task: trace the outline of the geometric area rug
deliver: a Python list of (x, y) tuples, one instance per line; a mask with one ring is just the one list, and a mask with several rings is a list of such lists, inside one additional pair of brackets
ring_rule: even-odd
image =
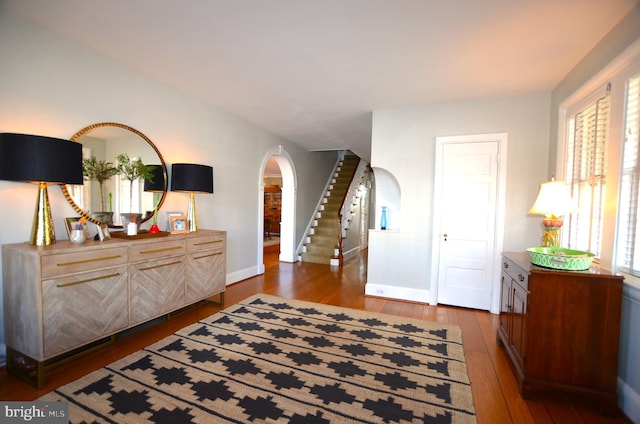
[(160, 341), (43, 396), (39, 400), (69, 402), (69, 422), (130, 423), (296, 423), (305, 424), (328, 423), (476, 423), (475, 412), (462, 346), (461, 330), (456, 326), (325, 305), (259, 294), (182, 329)]

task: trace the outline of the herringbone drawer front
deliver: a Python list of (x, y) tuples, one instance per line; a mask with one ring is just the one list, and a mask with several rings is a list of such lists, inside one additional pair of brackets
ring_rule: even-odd
[(66, 253), (50, 255), (43, 255), (41, 259), (43, 279), (80, 272), (89, 271), (101, 268), (126, 264), (128, 262), (127, 247), (117, 247), (113, 248), (84, 250)]
[(134, 264), (130, 266), (130, 277), (131, 303), (130, 308), (131, 324), (133, 325), (156, 317), (185, 305), (185, 296), (186, 260), (184, 256), (179, 257), (171, 257)]
[(190, 254), (187, 258), (188, 263), (187, 272), (187, 302), (198, 301), (224, 291), (225, 287), (225, 251), (222, 247), (218, 249)]
[(57, 355), (81, 345), (103, 338), (106, 334), (112, 334), (128, 327), (129, 323), (128, 310), (128, 266), (122, 266), (93, 272), (89, 272), (66, 277), (43, 281), (44, 356), (49, 357)]

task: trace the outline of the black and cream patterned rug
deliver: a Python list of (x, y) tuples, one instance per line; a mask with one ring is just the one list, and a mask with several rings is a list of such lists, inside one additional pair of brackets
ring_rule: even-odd
[(456, 326), (286, 299), (265, 295), (257, 295), (187, 327), (152, 345), (43, 396), (40, 400), (57, 400), (69, 402), (70, 422), (155, 423), (255, 423), (260, 422), (313, 424), (322, 423), (476, 423), (473, 401), (463, 353), (460, 328)]

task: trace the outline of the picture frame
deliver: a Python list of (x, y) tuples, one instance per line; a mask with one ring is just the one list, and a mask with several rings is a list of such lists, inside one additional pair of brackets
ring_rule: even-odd
[(173, 215), (169, 217), (169, 224), (171, 234), (177, 234), (188, 233), (189, 231), (188, 221), (186, 215)]
[(98, 236), (100, 241), (110, 240), (111, 239), (111, 235), (109, 231), (109, 228), (107, 224), (101, 224), (97, 226)]
[(66, 217), (65, 220), (65, 226), (69, 239), (71, 239), (71, 234), (72, 230), (81, 229), (84, 231), (86, 241), (89, 240), (89, 230), (88, 223), (83, 218), (79, 217)]
[(173, 216), (184, 216), (185, 214), (184, 212), (180, 211), (167, 211), (166, 214), (167, 218), (166, 223), (166, 232), (170, 233), (171, 231), (170, 218)]

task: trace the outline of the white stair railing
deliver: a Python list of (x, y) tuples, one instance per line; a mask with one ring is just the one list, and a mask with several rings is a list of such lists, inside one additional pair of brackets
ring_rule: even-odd
[(346, 236), (346, 233), (350, 225), (352, 212), (359, 203), (357, 201), (360, 196), (359, 192), (361, 184), (363, 184), (367, 177), (368, 164), (364, 161), (360, 160), (354, 176), (349, 187), (345, 200), (340, 211), (342, 237)]

